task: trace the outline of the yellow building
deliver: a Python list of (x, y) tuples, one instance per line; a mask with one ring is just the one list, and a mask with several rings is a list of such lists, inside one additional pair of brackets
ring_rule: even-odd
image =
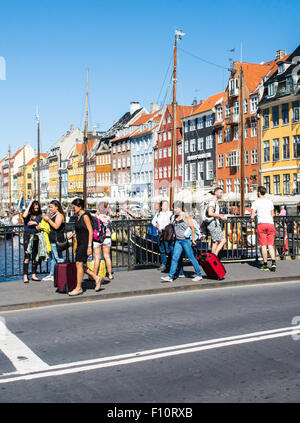
[(264, 92), (259, 107), (261, 123), (260, 162), (260, 184), (265, 185), (269, 194), (291, 196), (300, 194), (300, 98), (298, 76), (295, 72), (296, 62), (294, 63), (293, 58), (300, 55), (300, 45), (291, 55), (283, 57), (278, 63), (278, 67), (264, 84)]
[[(84, 161), (84, 143), (76, 144), (75, 148), (70, 158), (70, 161), (68, 167), (68, 193), (69, 197), (82, 196), (83, 192), (83, 181), (84, 165), (83, 167)], [(95, 140), (94, 139), (87, 142), (87, 154), (94, 144)]]
[(58, 191), (59, 191), (59, 187), (58, 166), (58, 157), (55, 155), (50, 155), (49, 160), (49, 198), (52, 199), (57, 199), (59, 194)]
[[(17, 184), (18, 198), (25, 197), (26, 201), (37, 197), (37, 181), (34, 180), (34, 168), (36, 165), (37, 157), (28, 160), (30, 161), (25, 165), (25, 173), (22, 165), (19, 169), (17, 176)], [(47, 155), (41, 152), (40, 160), (44, 159)]]

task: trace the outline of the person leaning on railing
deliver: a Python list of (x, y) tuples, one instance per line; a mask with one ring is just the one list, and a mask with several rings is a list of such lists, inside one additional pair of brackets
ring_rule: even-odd
[[(32, 259), (32, 281), (40, 281), (40, 279), (36, 277), (36, 274), (38, 263), (36, 259), (38, 253), (39, 243), (39, 239), (37, 235), (39, 229), (39, 225), (42, 220), (42, 212), (40, 204), (38, 201), (32, 199), (29, 204), (22, 216), (24, 223), (24, 262), (23, 267), (24, 283), (28, 283), (29, 281), (28, 277), (29, 263)], [(27, 251), (32, 237), (33, 237), (32, 244), (32, 250), (31, 254)]]

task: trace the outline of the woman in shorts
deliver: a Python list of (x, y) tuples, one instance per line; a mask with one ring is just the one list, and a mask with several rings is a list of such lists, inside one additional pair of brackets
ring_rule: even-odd
[(101, 257), (101, 253), (103, 252), (103, 256), (105, 261), (108, 274), (110, 280), (114, 279), (113, 278), (112, 271), (112, 265), (110, 256), (111, 242), (111, 222), (110, 213), (106, 203), (99, 203), (97, 207), (97, 211), (95, 215), (101, 222), (104, 226), (105, 230), (105, 238), (102, 244), (98, 242), (94, 241), (93, 240), (94, 262), (94, 271), (97, 276), (100, 264)]

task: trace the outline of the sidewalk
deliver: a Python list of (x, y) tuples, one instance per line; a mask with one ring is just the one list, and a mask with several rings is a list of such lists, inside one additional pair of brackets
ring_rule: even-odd
[(192, 282), (191, 277), (194, 275), (192, 267), (185, 267), (184, 270), (187, 277), (183, 279), (177, 279), (172, 283), (164, 283), (159, 278), (168, 274), (161, 274), (157, 269), (141, 269), (130, 271), (126, 271), (114, 272), (115, 279), (111, 282), (105, 281), (102, 286), (103, 289), (99, 292), (94, 292), (94, 283), (87, 280), (83, 283), (84, 294), (76, 297), (70, 297), (66, 294), (57, 293), (52, 282), (36, 282), (32, 281), (28, 284), (24, 284), (23, 281), (0, 282), (0, 312), (7, 311), (76, 302), (92, 301), (97, 300), (163, 293), (225, 287), (232, 286), (298, 280), (300, 281), (300, 260), (288, 260), (284, 261), (277, 261), (277, 272), (265, 272), (257, 268), (256, 263), (233, 263), (225, 264), (227, 273), (225, 279), (221, 281), (212, 280), (207, 278), (203, 271), (203, 280), (200, 282)]

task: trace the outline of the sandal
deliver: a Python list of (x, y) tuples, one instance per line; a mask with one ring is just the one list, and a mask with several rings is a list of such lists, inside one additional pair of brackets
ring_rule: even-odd
[(100, 276), (99, 276), (95, 287), (95, 291), (98, 292), (100, 291), (101, 287), (101, 283), (103, 282), (103, 278)]
[(67, 294), (70, 296), (75, 296), (80, 295), (84, 292), (83, 291), (82, 289), (76, 289), (76, 288)]
[(34, 279), (32, 277), (32, 281), (40, 281), (42, 280), (38, 278)]

